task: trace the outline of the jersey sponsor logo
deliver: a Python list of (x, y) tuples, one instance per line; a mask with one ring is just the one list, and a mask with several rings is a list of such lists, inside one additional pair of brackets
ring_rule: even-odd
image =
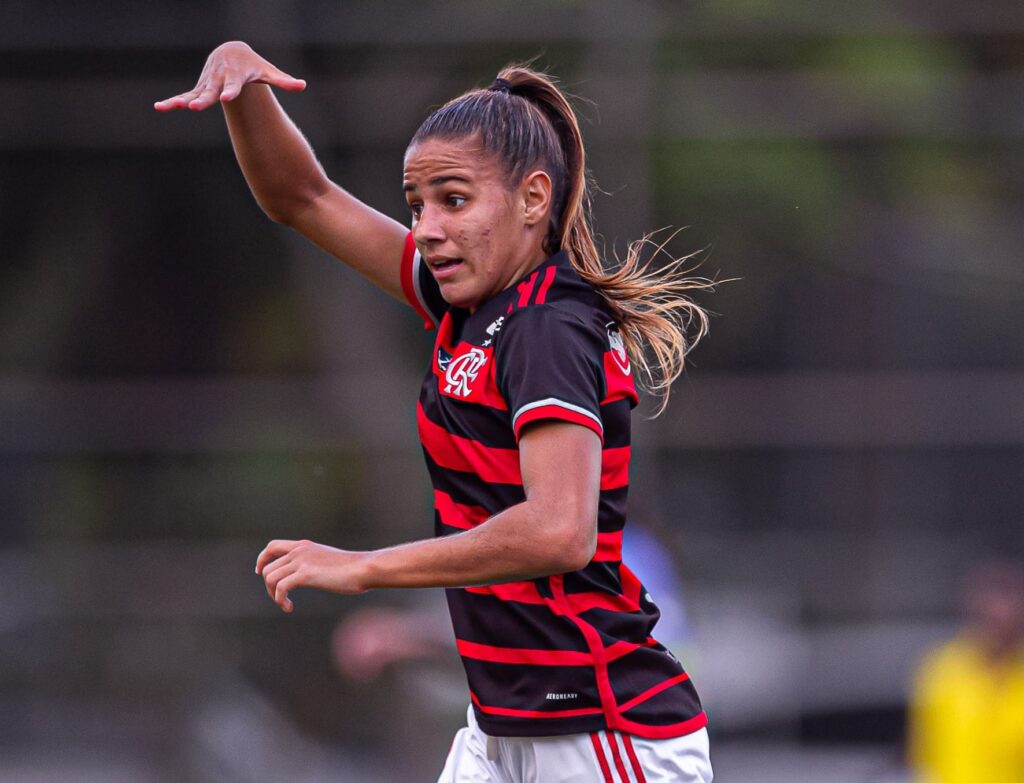
[(613, 322), (609, 322), (606, 326), (610, 349), (616, 364), (625, 375), (630, 375), (631, 369), (628, 354), (625, 347), (623, 339), (617, 325)]
[(479, 348), (474, 348), (467, 352), (449, 360), (445, 369), (445, 377), (446, 385), (444, 392), (448, 394), (454, 394), (464, 397), (468, 397), (470, 393), (470, 385), (475, 382), (478, 375), (487, 360), (487, 354)]

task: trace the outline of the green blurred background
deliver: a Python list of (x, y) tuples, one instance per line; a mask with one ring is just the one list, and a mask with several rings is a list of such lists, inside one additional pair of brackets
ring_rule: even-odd
[(280, 615), (250, 569), (266, 539), (307, 537), (349, 548), (381, 546), (431, 534), (430, 494), (415, 435), (413, 404), (432, 341), (413, 315), (260, 213), (236, 167), (220, 113), (158, 115), (151, 103), (192, 86), (210, 48), (239, 37), (310, 86), (281, 100), (313, 143), (330, 176), (361, 198), (404, 222), (400, 177), (404, 146), (428, 110), (469, 87), (488, 84), (503, 63), (535, 57), (577, 95), (597, 185), (596, 220), (610, 254), (650, 230), (685, 226), (669, 247), (677, 255), (702, 250), (703, 273), (738, 278), (704, 301), (719, 314), (661, 419), (636, 421), (632, 511), (657, 535), (679, 569), (688, 616), (685, 660), (707, 704), (721, 781), (902, 781), (906, 689), (917, 657), (956, 625), (956, 586), (966, 567), (994, 551), (1020, 560), (1024, 536), (1024, 14), (1018, 0), (966, 3), (889, 0), (836, 5), (794, 0), (471, 2), (9, 2), (0, 7), (0, 585), (0, 778), (6, 781), (434, 780), (467, 700), (455, 657), (390, 669), (372, 683), (346, 680), (332, 662), (331, 631), (358, 607), (432, 607), (430, 596), (376, 594), (356, 599), (299, 594), (294, 616)]

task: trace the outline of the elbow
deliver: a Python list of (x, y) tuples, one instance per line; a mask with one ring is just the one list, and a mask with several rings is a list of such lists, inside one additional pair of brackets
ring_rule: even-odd
[(572, 552), (570, 557), (567, 557), (565, 572), (582, 570), (592, 561), (596, 553), (596, 535), (593, 542), (581, 546), (577, 546)]
[(550, 543), (549, 551), (553, 556), (552, 573), (566, 573), (583, 569), (592, 561), (596, 553), (597, 543), (597, 525), (596, 518), (576, 519), (570, 524), (565, 525)]
[(301, 216), (315, 206), (319, 200), (330, 188), (330, 182), (323, 176), (311, 176), (304, 182), (294, 183), (286, 188), (267, 189), (261, 192), (254, 191), (257, 202), (266, 216), (273, 222), (295, 228)]
[(289, 225), (294, 221), (293, 212), (283, 208), (279, 205), (272, 203), (261, 201), (257, 202), (264, 213), (272, 222), (283, 225)]
[(268, 218), (275, 223), (290, 227), (294, 227), (299, 216), (312, 205), (314, 199), (295, 195), (276, 197), (267, 196), (261, 197), (257, 196), (257, 203)]

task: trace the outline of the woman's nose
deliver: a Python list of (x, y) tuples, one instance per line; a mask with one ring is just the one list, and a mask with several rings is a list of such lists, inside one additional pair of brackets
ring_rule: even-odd
[(438, 211), (425, 206), (420, 213), (412, 229), (414, 240), (417, 244), (443, 241), (446, 237), (442, 220)]

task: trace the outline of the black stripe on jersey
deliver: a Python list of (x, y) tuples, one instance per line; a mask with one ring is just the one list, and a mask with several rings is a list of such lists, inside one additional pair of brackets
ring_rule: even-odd
[(625, 520), (627, 504), (628, 486), (601, 491), (599, 500), (598, 519), (598, 531), (602, 533), (616, 532), (623, 529)]
[(649, 638), (659, 615), (640, 612), (617, 612), (605, 609), (596, 608), (580, 614), (581, 618), (605, 635), (617, 640), (621, 640), (640, 645), (644, 645)]
[[(452, 435), (476, 441), (487, 447), (494, 448), (515, 449), (517, 445), (511, 426), (509, 412), (444, 397), (436, 392), (421, 397), (423, 410), (428, 419)], [(425, 383), (431, 383), (432, 379), (428, 377)]]
[(630, 446), (630, 422), (631, 400), (624, 398), (600, 406), (600, 416), (602, 420), (604, 429), (604, 448), (610, 448)]
[[(505, 708), (546, 712), (555, 712), (568, 709), (601, 708), (594, 670), (583, 666), (532, 666), (520, 664), (506, 664), (463, 658), (463, 663), (470, 681), (478, 685), (477, 694), (483, 704), (488, 704), (487, 697), (500, 695), (500, 706)], [(577, 694), (575, 699), (547, 699), (548, 694)], [(549, 722), (556, 719), (538, 719), (543, 726), (549, 726)]]
[(569, 594), (599, 590), (615, 595), (622, 595), (622, 585), (618, 571), (619, 561), (603, 562), (592, 561), (581, 570), (565, 574), (563, 581), (565, 592)]
[(575, 625), (568, 619), (555, 615), (546, 604), (527, 604), (503, 600), (494, 596), (453, 588), (446, 591), (456, 638), (466, 641), (501, 647), (587, 652), (586, 642)]
[(526, 497), (522, 485), (491, 483), (485, 482), (477, 474), (443, 468), (438, 465), (424, 447), (423, 452), (433, 487), (449, 495), (457, 502), (467, 505), (482, 506), (492, 515), (524, 501)]
[[(626, 705), (632, 699), (680, 674), (680, 667), (675, 658), (659, 645), (651, 648), (641, 648), (618, 660), (610, 662), (608, 666), (609, 677), (618, 705)], [(688, 717), (700, 713), (702, 709), (699, 698), (691, 681), (687, 678), (644, 700), (623, 714), (625, 718), (651, 725), (670, 725), (680, 720), (680, 716)]]

